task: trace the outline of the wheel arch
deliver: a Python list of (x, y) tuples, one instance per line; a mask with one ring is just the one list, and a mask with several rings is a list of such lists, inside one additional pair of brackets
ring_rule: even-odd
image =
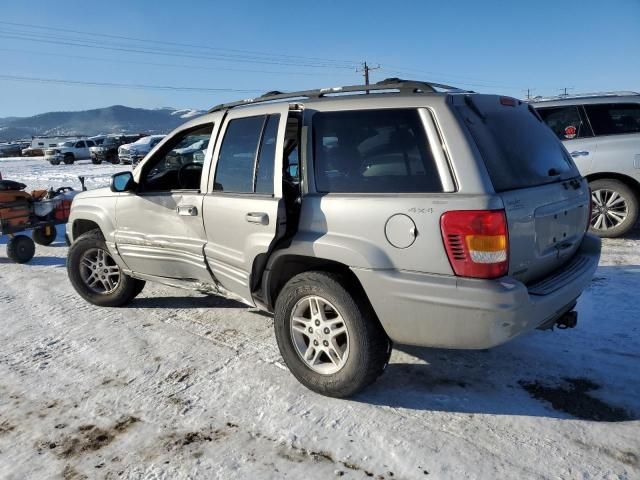
[(92, 220), (80, 218), (73, 221), (72, 228), (72, 237), (74, 241), (80, 236), (92, 230), (99, 229), (102, 233), (102, 230), (99, 225), (99, 224)]
[(638, 199), (640, 200), (640, 182), (631, 176), (619, 173), (611, 172), (597, 172), (585, 176), (588, 182), (592, 182), (596, 180), (617, 180), (622, 182), (632, 189)]
[(370, 306), (371, 304), (361, 283), (353, 271), (345, 264), (334, 260), (284, 252), (275, 252), (270, 259), (262, 277), (261, 293), (265, 304), (269, 310), (273, 311), (278, 296), (288, 281), (298, 274), (310, 271), (322, 271), (340, 274), (348, 283), (349, 288), (354, 289), (355, 293), (361, 295)]

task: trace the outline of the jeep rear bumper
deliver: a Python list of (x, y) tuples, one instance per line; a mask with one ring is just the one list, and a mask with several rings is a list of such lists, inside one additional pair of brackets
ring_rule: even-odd
[(509, 276), (494, 280), (484, 280), (392, 270), (379, 270), (353, 269), (367, 293), (375, 311), (389, 337), (396, 343), (422, 346), (461, 349), (483, 349), (499, 345), (523, 333), (542, 325), (551, 323), (572, 308), (577, 298), (588, 285), (597, 267), (600, 255), (600, 239), (587, 233), (575, 257), (566, 265), (546, 278), (529, 287)]

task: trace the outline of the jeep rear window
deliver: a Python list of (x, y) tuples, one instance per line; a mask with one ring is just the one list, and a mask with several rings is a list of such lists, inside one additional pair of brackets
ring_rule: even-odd
[(383, 109), (316, 113), (313, 117), (314, 162), (317, 191), (325, 193), (383, 193), (442, 192), (443, 188), (418, 111), (414, 109)]
[(457, 104), (456, 108), (470, 132), (481, 154), (493, 185), (496, 192), (532, 187), (579, 176), (578, 170), (567, 152), (551, 129), (544, 123), (528, 104), (511, 98), (485, 95), (466, 95), (464, 104)]

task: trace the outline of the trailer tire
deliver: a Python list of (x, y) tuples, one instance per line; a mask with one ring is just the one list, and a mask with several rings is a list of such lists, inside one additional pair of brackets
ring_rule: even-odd
[(46, 246), (51, 244), (56, 239), (57, 233), (55, 225), (49, 224), (44, 226), (35, 228), (32, 233), (32, 238), (34, 242), (40, 245)]
[(7, 256), (16, 263), (25, 263), (31, 260), (35, 253), (35, 245), (32, 239), (25, 235), (17, 235), (11, 238), (7, 244)]

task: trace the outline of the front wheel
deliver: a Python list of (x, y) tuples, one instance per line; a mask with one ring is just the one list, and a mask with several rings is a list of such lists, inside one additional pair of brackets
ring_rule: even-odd
[(75, 156), (74, 158), (73, 154), (66, 154), (63, 159), (64, 164), (65, 164), (69, 165), (74, 163), (75, 161)]
[(347, 288), (348, 283), (341, 276), (326, 272), (306, 272), (296, 276), (285, 285), (276, 302), (274, 323), (277, 342), (282, 356), (293, 375), (307, 388), (327, 396), (342, 398), (352, 396), (373, 382), (385, 369), (391, 353), (391, 343), (367, 301), (359, 295), (352, 295)]
[(590, 182), (592, 207), (591, 224), (590, 231), (603, 238), (612, 238), (624, 235), (634, 226), (638, 218), (638, 198), (631, 188), (621, 181), (612, 179), (601, 179)]
[(69, 249), (67, 263), (68, 276), (75, 290), (86, 300), (94, 305), (110, 307), (119, 307), (130, 303), (142, 289), (144, 283), (125, 274), (110, 255), (103, 237), (99, 230), (92, 230), (79, 237)]

